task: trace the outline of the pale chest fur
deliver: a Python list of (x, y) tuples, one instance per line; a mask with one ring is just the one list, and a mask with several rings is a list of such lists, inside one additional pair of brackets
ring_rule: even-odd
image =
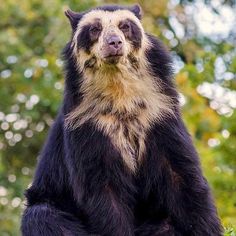
[(128, 71), (125, 73), (116, 73), (104, 74), (102, 71), (93, 78), (89, 78), (82, 84), (83, 98), (82, 102), (74, 111), (69, 114), (68, 120), (72, 127), (78, 127), (89, 121), (93, 122), (98, 129), (102, 131), (105, 135), (109, 137), (112, 143), (120, 153), (126, 166), (133, 172), (136, 170), (138, 164), (142, 159), (142, 157), (145, 152), (145, 141), (147, 132), (154, 121), (159, 119), (165, 114), (171, 112), (171, 102), (169, 98), (160, 92), (158, 88), (152, 79), (152, 77), (147, 74), (138, 74), (133, 71)]
[(144, 101), (139, 100), (133, 109), (132, 112), (124, 111), (109, 112), (109, 110), (98, 115), (94, 120), (95, 123), (99, 129), (104, 131), (106, 135), (110, 137), (111, 141), (119, 151), (124, 161), (129, 168), (133, 171), (135, 170), (139, 161), (140, 161), (145, 150), (145, 142), (146, 132), (149, 127), (150, 123), (147, 119), (148, 112), (147, 107)]

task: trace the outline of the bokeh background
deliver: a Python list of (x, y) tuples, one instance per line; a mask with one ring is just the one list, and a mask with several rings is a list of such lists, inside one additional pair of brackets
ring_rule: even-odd
[[(69, 1), (55, 0), (1, 0), (0, 9), (0, 151), (0, 236), (11, 236), (20, 235), (19, 231), (20, 219), (24, 203), (23, 192), (31, 182), (39, 152), (62, 100), (64, 82), (62, 69), (64, 64), (60, 58), (60, 52), (70, 37), (70, 26), (63, 12), (68, 6), (76, 11), (81, 11), (96, 5), (107, 3), (120, 3), (132, 4), (138, 1), (73, 0)], [(236, 0), (199, 0), (195, 1), (181, 0), (147, 0), (138, 2), (142, 6), (144, 13), (143, 23), (146, 31), (157, 35), (169, 48), (173, 56), (175, 65), (176, 81), (180, 94), (183, 116), (189, 130), (200, 155), (204, 172), (212, 188), (220, 216), (224, 225), (227, 229), (225, 235), (236, 235), (234, 231), (236, 223), (236, 81)]]

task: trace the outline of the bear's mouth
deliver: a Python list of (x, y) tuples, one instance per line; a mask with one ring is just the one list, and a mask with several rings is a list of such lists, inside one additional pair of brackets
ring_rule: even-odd
[(112, 64), (117, 64), (122, 56), (124, 55), (122, 54), (118, 54), (114, 55), (109, 55), (105, 57), (104, 58), (105, 63)]

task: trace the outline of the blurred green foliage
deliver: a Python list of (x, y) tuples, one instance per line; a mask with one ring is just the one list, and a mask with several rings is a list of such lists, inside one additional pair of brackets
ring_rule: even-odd
[[(19, 231), (20, 219), (24, 203), (23, 192), (31, 182), (38, 154), (47, 134), (48, 129), (52, 123), (61, 102), (63, 93), (63, 80), (62, 63), (59, 53), (70, 37), (70, 27), (62, 11), (68, 6), (74, 10), (81, 11), (93, 6), (112, 2), (108, 1), (83, 0), (77, 1), (47, 0), (25, 0), (17, 4), (15, 0), (4, 0), (4, 4), (0, 4), (0, 106), (0, 236), (20, 235)], [(236, 114), (234, 110), (236, 106), (236, 55), (235, 42), (236, 32), (233, 28), (221, 35), (214, 32), (205, 36), (201, 31), (202, 25), (197, 20), (198, 15), (206, 8), (216, 17), (220, 17), (222, 9), (230, 10), (235, 12), (235, 1), (205, 1), (152, 0), (148, 1), (139, 1), (144, 11), (143, 23), (146, 30), (158, 36), (171, 49), (176, 67), (176, 82), (180, 92), (184, 118), (200, 154), (204, 173), (211, 185), (221, 219), (227, 229), (225, 234), (229, 236), (236, 235), (232, 225), (236, 225)], [(133, 4), (135, 1), (113, 1), (113, 3), (124, 3)]]

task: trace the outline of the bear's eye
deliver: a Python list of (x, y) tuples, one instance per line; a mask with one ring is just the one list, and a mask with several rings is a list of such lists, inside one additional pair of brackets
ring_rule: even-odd
[(96, 23), (90, 26), (89, 31), (90, 37), (92, 41), (96, 41), (98, 38), (102, 30), (102, 27), (100, 23), (98, 22), (96, 22)]
[(119, 28), (123, 31), (128, 31), (130, 28), (130, 24), (127, 22), (123, 22), (125, 23), (121, 23), (119, 26)]
[(91, 26), (90, 28), (90, 32), (93, 34), (99, 33), (101, 30), (101, 28), (96, 26)]

